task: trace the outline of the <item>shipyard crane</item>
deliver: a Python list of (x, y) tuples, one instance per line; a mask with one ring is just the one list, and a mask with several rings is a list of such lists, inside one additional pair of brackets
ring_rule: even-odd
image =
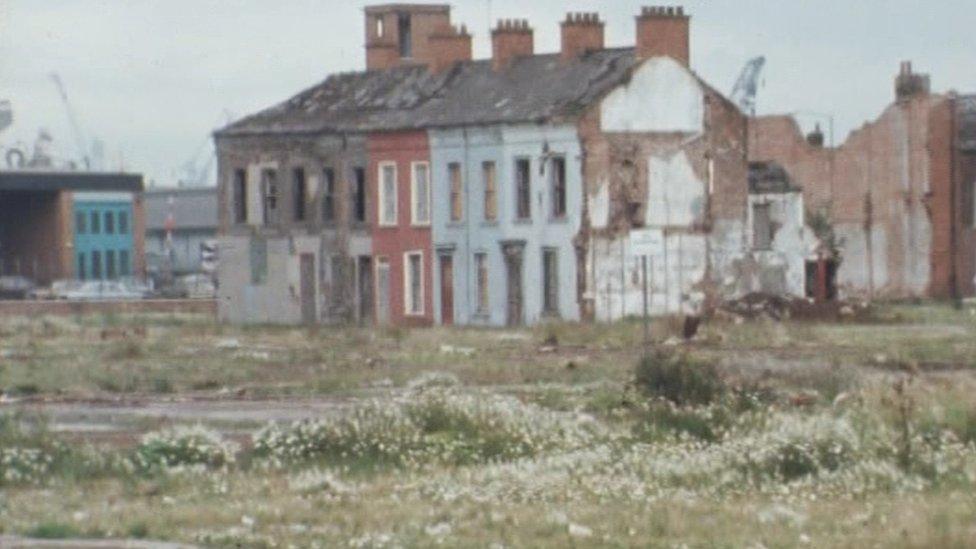
[(53, 72), (49, 75), (56, 87), (64, 106), (74, 139), (81, 155), (81, 159), (87, 171), (93, 168), (92, 163), (91, 152), (93, 151), (100, 155), (101, 144), (97, 141), (90, 146), (82, 131), (70, 102), (63, 82), (58, 73)]
[[(209, 133), (203, 139), (193, 156), (182, 164), (177, 171), (178, 187), (203, 187), (207, 185), (216, 156), (216, 152), (213, 147), (213, 137)], [(234, 115), (226, 108), (217, 119), (216, 124), (219, 129), (234, 120)]]
[(760, 76), (763, 70), (766, 60), (764, 56), (760, 56), (749, 60), (741, 72), (730, 95), (731, 101), (737, 105), (746, 115), (755, 116), (756, 97), (758, 90)]

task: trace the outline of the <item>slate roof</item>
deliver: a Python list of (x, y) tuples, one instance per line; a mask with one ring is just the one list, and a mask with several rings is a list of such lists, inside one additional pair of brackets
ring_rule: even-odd
[(781, 165), (774, 161), (765, 161), (761, 162), (749, 162), (749, 194), (766, 194), (800, 192), (801, 188), (794, 184), (787, 170)]
[(288, 133), (357, 132), (403, 130), (479, 124), (557, 121), (575, 116), (614, 87), (628, 79), (630, 70), (636, 64), (633, 47), (593, 51), (570, 63), (561, 62), (558, 53), (528, 56), (516, 59), (506, 70), (494, 71), (490, 60), (465, 61), (437, 75), (431, 74), (424, 65), (332, 75), (321, 83), (276, 106), (240, 120), (217, 132), (217, 136), (231, 136)]
[(146, 217), (146, 229), (150, 231), (160, 231), (165, 229), (165, 222), (167, 215), (170, 210), (169, 199), (173, 198), (172, 209), (176, 230), (199, 229), (210, 229), (215, 231), (218, 225), (217, 214), (217, 199), (216, 188), (209, 187), (205, 188), (192, 188), (152, 189), (144, 192), (144, 205)]

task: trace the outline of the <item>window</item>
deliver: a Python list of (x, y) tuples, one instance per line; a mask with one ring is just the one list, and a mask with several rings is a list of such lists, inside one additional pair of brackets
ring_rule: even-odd
[(114, 250), (106, 250), (106, 272), (108, 280), (115, 280), (117, 276), (116, 254)]
[(76, 234), (85, 234), (86, 230), (86, 216), (81, 212), (77, 212), (76, 215), (76, 229), (75, 227)]
[(405, 254), (405, 314), (415, 316), (424, 315), (423, 274), (423, 256), (422, 252), (409, 252)]
[(412, 42), (411, 19), (410, 14), (406, 13), (399, 14), (397, 19), (398, 27), (399, 48), (400, 58), (408, 58), (412, 57)]
[(461, 167), (459, 163), (450, 163), (448, 167), (450, 186), (450, 202), (451, 208), (450, 221), (461, 221), (463, 217), (462, 182)]
[(120, 211), (117, 218), (118, 222), (118, 229), (119, 233), (124, 235), (129, 233), (128, 213), (124, 211)]
[(413, 162), (412, 167), (411, 196), (411, 222), (415, 225), (428, 225), (430, 222), (430, 188), (429, 165), (427, 162)]
[(104, 212), (104, 228), (106, 234), (114, 234), (115, 231), (114, 216), (113, 212), (109, 211)]
[(278, 197), (277, 174), (275, 170), (271, 169), (267, 169), (262, 172), (262, 177), (261, 181), (263, 196), (263, 222), (266, 224), (276, 224), (278, 221)]
[(557, 316), (559, 312), (558, 299), (558, 255), (557, 250), (548, 248), (543, 250), (543, 313)]
[(480, 314), (487, 314), (489, 310), (489, 298), (487, 253), (476, 253), (474, 257), (477, 279), (477, 307), (476, 312)]
[(521, 220), (530, 219), (531, 215), (531, 199), (530, 176), (530, 163), (529, 159), (518, 159), (516, 162), (516, 171), (515, 175), (516, 181), (516, 217)]
[(773, 236), (772, 231), (770, 211), (770, 204), (753, 204), (753, 243), (754, 249), (761, 250), (767, 250), (771, 249)]
[(102, 261), (101, 252), (97, 251), (91, 251), (91, 274), (92, 278), (97, 280), (102, 278)]
[(292, 192), (294, 219), (296, 221), (306, 221), (306, 180), (304, 168), (298, 167), (293, 170), (293, 181)]
[(552, 218), (561, 218), (566, 215), (567, 205), (566, 178), (565, 157), (554, 157), (551, 161), (551, 174), (550, 172), (551, 181)]
[(100, 225), (101, 217), (97, 211), (91, 211), (90, 214), (90, 230), (92, 234), (97, 234), (101, 232)]
[(250, 239), (249, 254), (251, 273), (251, 281), (252, 285), (256, 285), (265, 284), (267, 277), (267, 241), (262, 238), (254, 237)]
[(129, 251), (127, 250), (119, 250), (119, 272), (121, 276), (126, 277), (131, 276), (131, 269)]
[(383, 226), (391, 226), (396, 225), (397, 221), (397, 173), (396, 164), (392, 163), (381, 163), (379, 167), (379, 179), (380, 183), (379, 188), (380, 199), (379, 224)]
[(352, 202), (353, 220), (362, 223), (366, 223), (366, 217), (367, 207), (366, 174), (365, 169), (358, 167), (354, 169), (354, 188), (351, 194)]
[(242, 224), (247, 222), (247, 175), (245, 169), (238, 169), (234, 171), (233, 194), (234, 222), (238, 224)]
[(493, 221), (497, 219), (496, 167), (494, 162), (487, 161), (482, 164), (482, 173), (484, 188), (484, 218), (488, 221)]
[(77, 278), (80, 280), (86, 280), (86, 257), (84, 253), (79, 253), (77, 257)]
[(335, 173), (332, 168), (326, 167), (323, 171), (323, 188), (322, 220), (327, 223), (336, 221), (336, 188)]

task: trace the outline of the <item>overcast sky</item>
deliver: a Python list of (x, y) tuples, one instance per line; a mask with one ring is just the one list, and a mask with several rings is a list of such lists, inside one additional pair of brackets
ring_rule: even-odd
[[(0, 98), (13, 102), (16, 124), (0, 135), (0, 147), (22, 142), (30, 148), (40, 127), (50, 130), (57, 142), (55, 150), (66, 157), (79, 157), (66, 114), (50, 76), (53, 71), (61, 75), (83, 134), (104, 141), (109, 167), (142, 172), (158, 185), (174, 185), (181, 165), (198, 154), (206, 156), (209, 133), (229, 115), (240, 117), (283, 100), (336, 71), (360, 70), (364, 65), (362, 7), (373, 2), (325, 0), (0, 0)], [(877, 116), (893, 97), (893, 79), (901, 60), (913, 60), (917, 71), (930, 72), (934, 90), (976, 91), (976, 44), (974, 0), (941, 0), (929, 3), (907, 0), (688, 0), (683, 5), (692, 15), (692, 67), (714, 86), (728, 94), (747, 59), (763, 54), (768, 60), (757, 102), (759, 113), (810, 111), (833, 114), (839, 143), (850, 130)], [(608, 46), (628, 46), (634, 42), (634, 17), (646, 0), (458, 0), (454, 2), (454, 22), (466, 23), (475, 36), (475, 57), (489, 56), (488, 22), (498, 18), (528, 17), (536, 32), (536, 52), (556, 51), (559, 47), (558, 21), (566, 11), (599, 11), (606, 20)], [(815, 120), (807, 114), (802, 121), (809, 126)]]

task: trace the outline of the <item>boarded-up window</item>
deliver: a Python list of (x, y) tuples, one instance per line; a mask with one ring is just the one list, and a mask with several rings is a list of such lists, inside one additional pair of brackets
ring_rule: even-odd
[(558, 301), (558, 253), (556, 249), (544, 248), (542, 253), (543, 263), (543, 312), (547, 314), (558, 315), (559, 311)]
[(293, 211), (295, 221), (305, 221), (306, 217), (306, 178), (304, 168), (299, 167), (293, 170), (292, 179), (293, 180), (292, 187)]
[(354, 187), (351, 194), (353, 219), (356, 222), (362, 223), (366, 222), (367, 202), (366, 181), (365, 170), (358, 167), (354, 169)]
[(238, 169), (234, 171), (233, 192), (234, 223), (239, 224), (247, 223), (247, 179), (246, 170), (242, 169)]
[(327, 167), (323, 169), (323, 192), (322, 215), (322, 220), (327, 223), (335, 221), (336, 217), (336, 188), (335, 173), (332, 168)]
[(567, 208), (566, 169), (565, 158), (561, 157), (554, 157), (551, 161), (551, 174), (550, 172), (551, 184), (552, 216), (555, 218), (560, 218), (565, 216)]
[(531, 197), (530, 174), (530, 163), (529, 159), (522, 158), (516, 160), (515, 172), (516, 192), (516, 218), (522, 220), (531, 218)]
[(487, 161), (482, 164), (482, 173), (484, 188), (484, 218), (488, 221), (493, 221), (497, 219), (497, 187), (496, 166), (494, 162)]
[(263, 218), (264, 224), (277, 224), (279, 220), (278, 215), (278, 195), (277, 172), (272, 169), (267, 169), (262, 171), (262, 177), (261, 182), (263, 198)]
[(409, 315), (420, 315), (424, 314), (423, 291), (423, 256), (421, 252), (408, 252), (405, 256), (405, 313)]
[(461, 165), (458, 163), (450, 163), (448, 166), (450, 185), (450, 199), (451, 213), (450, 217), (451, 221), (461, 221), (463, 216), (462, 182)]
[(770, 210), (770, 204), (753, 204), (753, 245), (756, 250), (767, 250), (771, 248), (773, 235), (772, 230)]
[(474, 257), (477, 277), (477, 313), (482, 314), (487, 314), (489, 310), (489, 283), (487, 257), (487, 253), (476, 253)]
[(413, 162), (412, 167), (411, 190), (411, 223), (417, 225), (424, 225), (430, 223), (430, 187), (429, 164), (425, 162)]
[(397, 186), (397, 172), (396, 165), (392, 163), (382, 163), (379, 168), (379, 178), (380, 182), (379, 189), (379, 221), (380, 225), (395, 225), (397, 222), (397, 194), (396, 190)]
[(252, 285), (260, 285), (265, 283), (267, 279), (267, 270), (268, 266), (267, 257), (267, 242), (264, 238), (250, 238), (249, 254)]

